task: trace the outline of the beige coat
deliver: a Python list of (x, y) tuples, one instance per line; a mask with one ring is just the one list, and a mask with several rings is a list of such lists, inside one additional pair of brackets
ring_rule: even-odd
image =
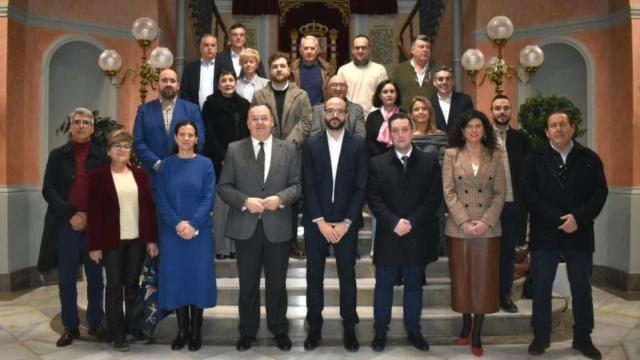
[(442, 167), (443, 193), (449, 214), (446, 221), (445, 232), (447, 236), (462, 238), (472, 237), (463, 233), (461, 226), (465, 221), (480, 220), (489, 225), (489, 231), (481, 237), (492, 237), (501, 236), (500, 216), (504, 203), (506, 192), (506, 183), (501, 154), (501, 150), (495, 150), (493, 156), (484, 147), (477, 175), (474, 175), (469, 153), (463, 148), (451, 148), (446, 150)]

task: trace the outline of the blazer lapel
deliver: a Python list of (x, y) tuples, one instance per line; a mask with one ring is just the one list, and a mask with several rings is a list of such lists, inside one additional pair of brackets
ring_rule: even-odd
[(256, 180), (260, 186), (263, 184), (263, 180), (259, 176), (259, 171), (256, 157), (254, 151), (251, 137), (247, 137), (242, 147), (243, 148), (245, 157), (247, 160), (246, 162), (250, 169), (250, 173), (254, 174)]
[(468, 152), (463, 148), (458, 151), (458, 163), (460, 166), (463, 172), (474, 182), (476, 177), (473, 171), (471, 159)]
[[(269, 182), (273, 178), (274, 174), (277, 170), (279, 164), (282, 158), (283, 150), (282, 148), (284, 144), (278, 141), (274, 138), (272, 138), (271, 161), (270, 160), (269, 172), (266, 179), (265, 184)], [(256, 168), (257, 170), (257, 165)]]
[(289, 87), (286, 93), (284, 102), (282, 120), (281, 118), (282, 127), (285, 128), (285, 122), (289, 120), (289, 113), (291, 109), (292, 105), (294, 101), (294, 97), (292, 93), (292, 85), (289, 85)]

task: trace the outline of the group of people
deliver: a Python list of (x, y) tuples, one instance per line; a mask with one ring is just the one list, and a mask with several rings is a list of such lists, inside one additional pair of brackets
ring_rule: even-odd
[[(216, 55), (217, 38), (209, 33), (200, 38), (201, 59), (186, 66), (181, 83), (173, 69), (162, 70), (158, 83), (159, 98), (139, 107), (132, 135), (121, 129), (109, 134), (106, 153), (92, 145), (93, 115), (81, 107), (70, 115), (71, 142), (51, 152), (45, 174), (43, 193), (49, 205), (39, 267), (42, 271), (58, 266), (64, 332), (56, 345), (66, 346), (79, 337), (75, 282), (78, 260), (83, 262), (87, 276), (89, 334), (112, 341), (117, 350), (127, 351), (128, 341), (145, 339), (131, 310), (138, 294), (138, 280), (145, 255), (160, 257), (159, 308), (176, 312), (179, 330), (171, 349), (200, 349), (203, 309), (216, 306), (215, 258), (236, 258), (239, 281), (239, 352), (251, 348), (260, 325), (260, 277), (265, 274), (267, 326), (280, 350), (290, 350), (286, 279), (289, 256), (301, 254), (297, 242), (298, 211), (302, 207), (307, 270), (307, 335), (303, 348), (313, 350), (322, 343), (324, 269), (330, 247), (334, 251), (340, 286), (340, 314), (343, 321), (345, 350), (358, 351), (355, 266), (363, 206), (367, 205), (373, 220), (373, 261), (375, 268), (373, 351), (384, 351), (391, 317), (394, 285), (403, 284), (403, 321), (409, 344), (422, 351), (430, 349), (420, 330), (426, 267), (447, 249), (451, 279), (451, 307), (462, 315), (462, 327), (456, 344), (470, 345), (473, 355), (482, 356), (481, 330), (485, 314), (519, 311), (511, 296), (515, 245), (524, 242), (529, 222), (532, 254), (534, 339), (529, 348), (530, 355), (543, 354), (550, 341), (551, 285), (561, 257), (567, 262), (575, 318), (574, 347), (590, 358), (601, 358), (589, 336), (594, 324), (590, 282), (594, 236), (593, 221), (602, 208), (608, 192), (602, 164), (596, 153), (574, 141), (575, 123), (566, 111), (556, 109), (546, 116), (547, 143), (531, 151), (528, 136), (510, 126), (512, 106), (508, 96), (499, 94), (491, 101), (490, 118), (474, 108), (470, 96), (453, 90), (453, 71), (430, 60), (432, 40), (420, 34), (412, 43), (410, 59), (398, 65), (389, 78), (384, 67), (370, 60), (371, 44), (366, 34), (354, 37), (352, 47), (353, 61), (335, 70), (320, 57), (318, 38), (306, 35), (300, 41), (300, 58), (291, 63), (287, 54), (276, 52), (267, 59), (268, 81), (258, 51), (246, 47), (246, 29), (240, 23), (230, 27), (231, 47)], [(108, 331), (102, 327), (102, 264), (107, 272), (106, 314)], [(143, 169), (130, 166), (131, 150), (136, 152)]]

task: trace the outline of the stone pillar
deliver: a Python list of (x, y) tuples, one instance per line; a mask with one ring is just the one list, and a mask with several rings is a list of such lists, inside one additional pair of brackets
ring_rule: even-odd
[(176, 46), (175, 63), (175, 67), (178, 77), (181, 78), (185, 62), (185, 29), (186, 25), (185, 16), (185, 0), (176, 0)]

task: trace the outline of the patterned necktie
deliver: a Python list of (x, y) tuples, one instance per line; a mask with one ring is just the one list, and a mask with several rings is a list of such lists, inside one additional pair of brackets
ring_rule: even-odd
[(407, 163), (408, 157), (409, 156), (403, 155), (405, 156), (401, 156), (402, 166), (403, 164), (403, 169), (406, 170)]
[(260, 179), (264, 182), (265, 163), (265, 159), (264, 142), (261, 141), (259, 142), (260, 148), (259, 152), (258, 150), (257, 160), (259, 171), (259, 175)]

